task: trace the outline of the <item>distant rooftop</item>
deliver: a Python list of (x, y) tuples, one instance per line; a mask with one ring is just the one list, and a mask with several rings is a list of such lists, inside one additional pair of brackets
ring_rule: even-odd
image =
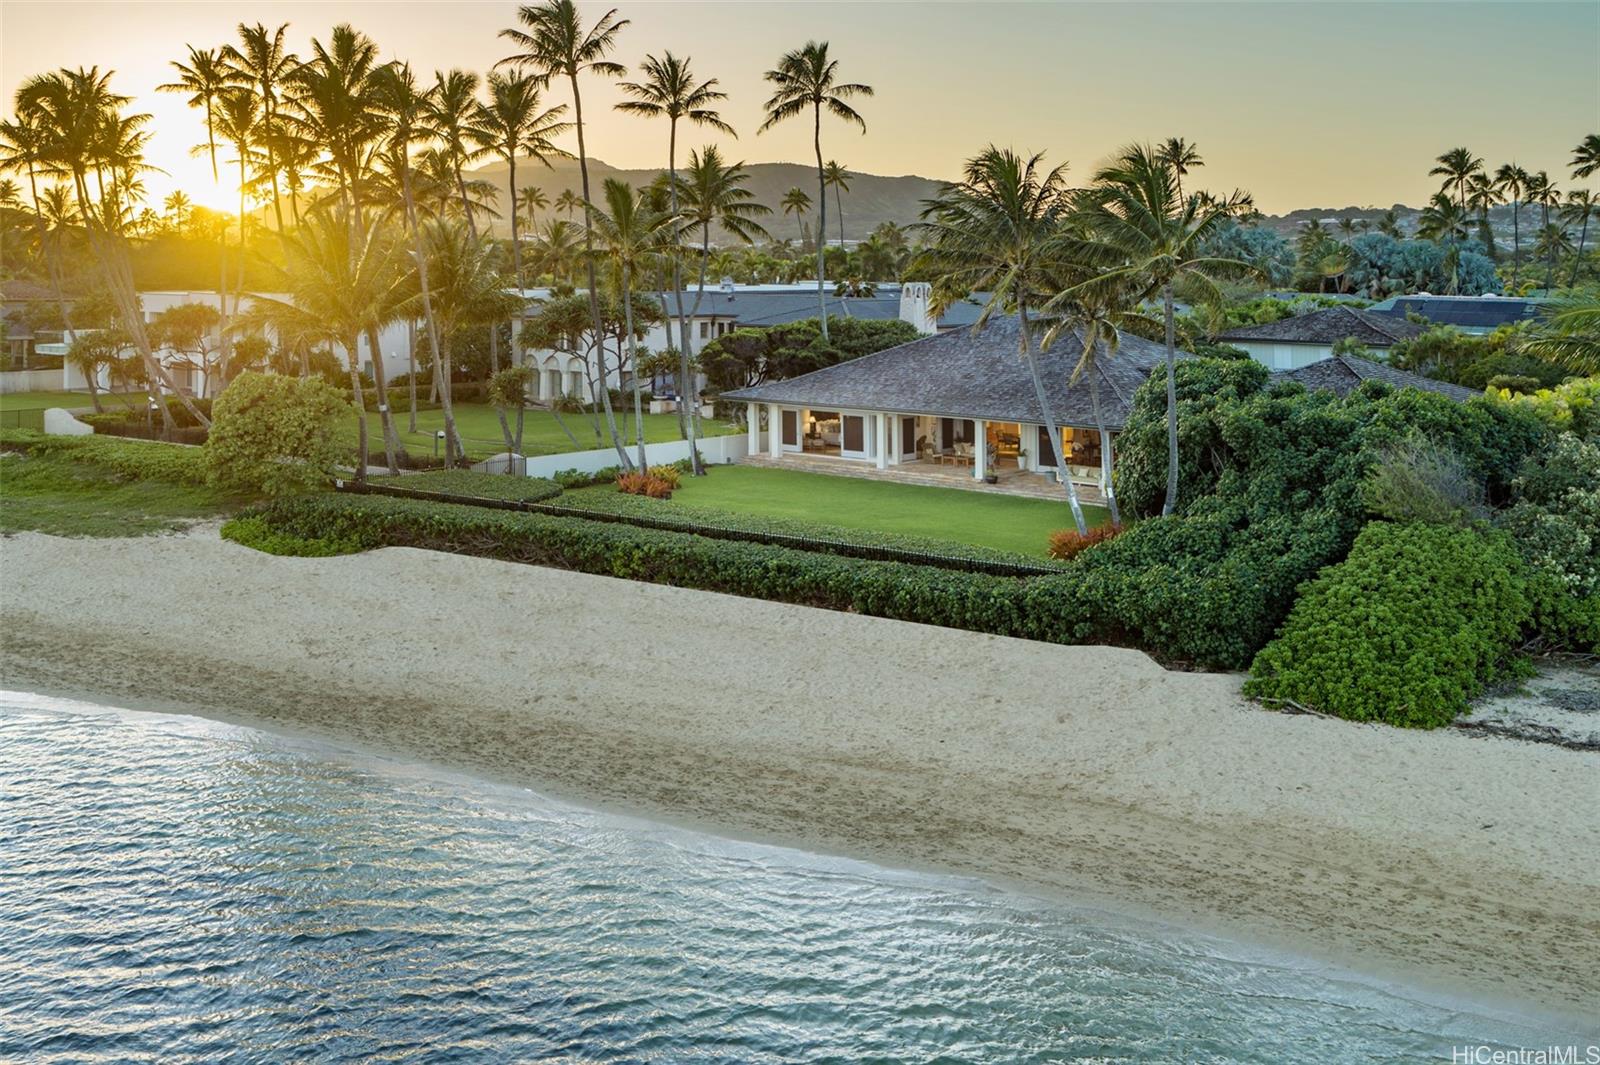
[(1421, 334), (1424, 328), (1406, 320), (1404, 316), (1375, 314), (1370, 311), (1341, 306), (1293, 316), (1274, 322), (1231, 329), (1220, 334), (1219, 339), (1225, 342), (1237, 340), (1274, 342), (1288, 344), (1332, 345), (1346, 339), (1353, 339), (1370, 347), (1388, 347)]
[(1369, 310), (1376, 313), (1402, 318), (1414, 313), (1435, 323), (1454, 326), (1462, 329), (1489, 331), (1504, 325), (1537, 317), (1546, 301), (1542, 299), (1488, 295), (1478, 296), (1437, 296), (1429, 294), (1398, 296), (1374, 305)]

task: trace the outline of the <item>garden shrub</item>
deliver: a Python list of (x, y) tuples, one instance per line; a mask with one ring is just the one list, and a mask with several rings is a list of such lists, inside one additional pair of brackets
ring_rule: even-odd
[(189, 446), (97, 436), (66, 436), (46, 435), (36, 430), (0, 430), (0, 448), (90, 464), (133, 480), (155, 480), (201, 485), (207, 483), (208, 470), (203, 449)]
[(626, 472), (618, 475), (615, 483), (621, 493), (644, 496), (654, 499), (667, 499), (671, 497), (673, 485), (666, 480), (648, 472)]
[(1552, 644), (1579, 650), (1600, 651), (1600, 444), (1564, 432), (1546, 455), (1529, 459), (1514, 484), (1516, 502), (1501, 514), (1497, 523), (1510, 534), (1532, 573), (1530, 581), (1538, 631)]
[(1064, 529), (1053, 532), (1049, 536), (1047, 552), (1050, 558), (1060, 561), (1069, 561), (1088, 548), (1112, 539), (1122, 532), (1122, 527), (1109, 523), (1091, 528), (1086, 534), (1081, 534), (1074, 528)]
[(214, 403), (214, 418), (205, 452), (212, 483), (253, 490), (273, 496), (305, 491), (319, 486), (343, 453), (337, 435), (337, 422), (350, 412), (337, 390), (319, 379), (248, 372), (234, 379)]
[(655, 465), (648, 468), (648, 475), (664, 482), (672, 489), (677, 489), (681, 483), (682, 471), (675, 465)]
[(235, 518), (225, 523), (220, 530), (220, 537), (268, 554), (298, 557), (327, 557), (355, 553), (364, 549), (357, 540), (332, 537), (306, 537), (276, 530), (260, 515), (249, 515)]
[(562, 493), (562, 487), (552, 480), (466, 470), (442, 469), (398, 476), (379, 476), (368, 479), (372, 485), (484, 499), (538, 502), (553, 499)]
[(1451, 450), (1420, 436), (1412, 436), (1397, 444), (1381, 449), (1363, 487), (1365, 501), (1370, 512), (1387, 520), (1399, 522), (1417, 521), (1435, 524), (1467, 523), (1487, 517), (1483, 486), (1466, 468), (1462, 460)]
[(1245, 693), (1266, 700), (1285, 700), (1348, 719), (1430, 728), (1450, 723), (1487, 684), (1501, 676), (1531, 615), (1520, 559), (1506, 534), (1489, 529), (1375, 522), (1363, 529), (1345, 561), (1328, 567), (1302, 591), (1280, 634), (1255, 657)]

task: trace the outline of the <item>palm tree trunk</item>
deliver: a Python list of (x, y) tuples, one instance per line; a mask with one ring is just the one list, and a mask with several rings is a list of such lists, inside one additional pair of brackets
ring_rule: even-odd
[(578, 70), (570, 70), (566, 76), (573, 87), (573, 125), (578, 131), (578, 176), (584, 187), (584, 268), (589, 276), (589, 322), (594, 328), (595, 361), (601, 374), (598, 399), (605, 414), (606, 429), (611, 430), (611, 441), (625, 470), (634, 470), (634, 461), (627, 456), (627, 448), (622, 447), (622, 438), (616, 430), (616, 416), (611, 409), (611, 390), (606, 387), (605, 364), (605, 324), (600, 318), (600, 296), (595, 289), (595, 233), (594, 208), (589, 192), (589, 150), (584, 144), (584, 100), (578, 90)]
[[(672, 256), (672, 279), (675, 315), (679, 331), (677, 389), (678, 394), (677, 413), (680, 435), (683, 439), (690, 439), (690, 426), (687, 406), (692, 384), (689, 379), (690, 367), (689, 349), (691, 340), (689, 320), (684, 311), (682, 297), (681, 250), (678, 241), (674, 240)], [(680, 209), (675, 164), (676, 116), (669, 121), (669, 180), (670, 204), (675, 227)], [(702, 473), (697, 462), (693, 464), (692, 474), (697, 476)], [(695, 451), (691, 439), (691, 455)]]
[[(516, 208), (515, 151), (513, 145), (513, 150), (507, 153), (508, 160), (512, 210), (510, 214), (513, 261), (516, 290), (521, 299), (524, 282), (523, 268), (518, 219), (519, 213)], [(520, 352), (516, 342), (521, 334), (514, 333), (512, 340), (512, 350), (510, 354), (510, 364), (515, 367), (521, 364)], [(493, 335), (497, 341), (497, 330)]]
[(368, 424), (364, 404), (364, 396), (357, 357), (359, 341), (359, 335), (353, 335), (346, 340), (349, 355), (348, 368), (354, 406), (358, 421), (358, 450), (356, 470), (356, 483), (366, 484), (369, 452)]
[(1582, 226), (1580, 230), (1580, 238), (1575, 251), (1571, 276), (1569, 280), (1569, 288), (1577, 285), (1583, 251), (1586, 241), (1587, 230), (1591, 209), (1585, 209)]
[(1517, 287), (1519, 282), (1520, 260), (1520, 228), (1519, 224), (1520, 204), (1518, 200), (1513, 198), (1513, 226), (1514, 230), (1513, 245), (1513, 288)]
[(817, 250), (817, 290), (819, 305), (819, 318), (822, 338), (825, 344), (829, 341), (828, 318), (824, 293), (826, 217), (826, 186), (824, 164), (820, 146), (820, 102), (814, 106), (814, 147), (819, 179), (819, 220)]
[(387, 465), (391, 475), (398, 475), (397, 452), (403, 451), (393, 419), (383, 358), (377, 327), (368, 326), (367, 337), (372, 356), (374, 380), (376, 389)]
[(417, 396), (415, 372), (416, 368), (415, 349), (416, 342), (414, 321), (407, 320), (408, 370), (409, 412), (408, 432), (414, 435), (417, 431)]
[(1163, 299), (1166, 357), (1166, 383), (1168, 446), (1168, 474), (1162, 516), (1171, 516), (1175, 511), (1178, 496), (1179, 462), (1177, 408), (1175, 377), (1175, 327), (1172, 282), (1168, 281), (1163, 288)]
[(624, 307), (624, 318), (631, 371), (638, 468), (641, 472), (648, 468), (647, 462), (638, 358), (631, 300), (631, 269), (625, 262), (622, 269), (622, 291)]
[[(1114, 495), (1111, 438), (1104, 422), (1099, 396), (1098, 369), (1091, 358), (1088, 368), (1089, 386), (1092, 414), (1101, 441), (1101, 473), (1102, 489), (1113, 525), (1121, 526), (1120, 511)], [(1092, 343), (1096, 338), (1086, 335), (1085, 342)]]
[[(426, 328), (432, 354), (433, 374), (433, 386), (441, 404), (445, 423), (447, 459), (458, 441), (448, 383), (443, 377), (442, 365), (444, 350), (433, 308), (426, 251), (420, 231), (407, 161), (400, 166), (403, 196), (407, 220), (413, 236), (413, 251), (417, 264), (420, 293), (422, 298)], [(414, 432), (415, 420), (414, 374), (413, 377), (412, 425)]]
[[(1044, 386), (1033, 347), (1031, 332), (1027, 317), (1027, 309), (1025, 304), (1019, 308), (1019, 331), (1020, 353), (1028, 368), (1038, 405), (1046, 424), (1046, 430), (1056, 456), (1058, 477), (1066, 492), (1070, 508), (1078, 534), (1083, 535), (1088, 531), (1075, 485), (1072, 480), (1063, 448), (1059, 425), (1055, 417)], [(987, 441), (979, 441), (978, 446), (987, 448)]]
[(845, 230), (843, 222), (842, 205), (842, 191), (839, 185), (835, 184), (836, 206), (836, 212), (839, 216), (838, 220), (840, 232), (841, 250), (844, 250), (845, 240)]
[(450, 337), (448, 333), (443, 338), (441, 359), (436, 369), (446, 434), (446, 460), (448, 468), (454, 468), (466, 460), (464, 444), (458, 433), (453, 413), (452, 390), (453, 359)]
[[(69, 346), (76, 338), (76, 334), (62, 284), (56, 242), (49, 237), (42, 210), (39, 205), (34, 164), (30, 161), (27, 168), (38, 236), (41, 251), (46, 261), (58, 310), (61, 317)], [(92, 382), (90, 396), (94, 399), (96, 412), (101, 410)]]

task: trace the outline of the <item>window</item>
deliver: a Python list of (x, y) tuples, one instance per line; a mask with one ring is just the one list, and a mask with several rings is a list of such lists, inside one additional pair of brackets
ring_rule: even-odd
[(710, 323), (702, 320), (699, 324), (699, 335), (700, 339), (707, 339), (710, 335)]

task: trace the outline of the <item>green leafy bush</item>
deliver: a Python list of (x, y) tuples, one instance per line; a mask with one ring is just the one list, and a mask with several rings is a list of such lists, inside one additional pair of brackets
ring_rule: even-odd
[(1377, 522), (1365, 527), (1344, 562), (1328, 567), (1302, 591), (1280, 634), (1256, 656), (1245, 693), (1268, 700), (1287, 700), (1340, 717), (1428, 729), (1449, 723), (1485, 685), (1501, 675), (1531, 614), (1519, 557), (1506, 534), (1477, 528), (1454, 528), (1420, 523), (1401, 525)]
[(1380, 451), (1363, 487), (1367, 508), (1379, 517), (1396, 522), (1420, 521), (1435, 524), (1467, 523), (1487, 517), (1483, 486), (1466, 468), (1462, 460), (1451, 450), (1420, 436), (1415, 436)]
[(395, 477), (374, 477), (369, 480), (375, 485), (485, 499), (538, 502), (552, 499), (562, 494), (561, 486), (551, 480), (465, 470), (435, 470)]
[(1530, 586), (1539, 631), (1550, 643), (1579, 650), (1600, 651), (1600, 445), (1564, 432), (1546, 455), (1529, 459), (1514, 486), (1516, 502), (1499, 516), (1499, 525), (1510, 533), (1532, 572)]
[(337, 438), (337, 422), (350, 411), (338, 391), (319, 379), (250, 372), (239, 375), (215, 401), (213, 424), (205, 450), (212, 483), (258, 491), (274, 496), (310, 490), (320, 485), (343, 452)]
[(198, 447), (97, 436), (54, 436), (30, 430), (0, 429), (0, 448), (90, 464), (131, 479), (165, 481), (200, 485), (207, 484), (208, 472), (204, 450)]
[(235, 518), (225, 523), (219, 532), (223, 538), (268, 554), (298, 557), (327, 557), (358, 552), (364, 549), (358, 541), (333, 537), (304, 537), (276, 530), (260, 515), (248, 515)]

